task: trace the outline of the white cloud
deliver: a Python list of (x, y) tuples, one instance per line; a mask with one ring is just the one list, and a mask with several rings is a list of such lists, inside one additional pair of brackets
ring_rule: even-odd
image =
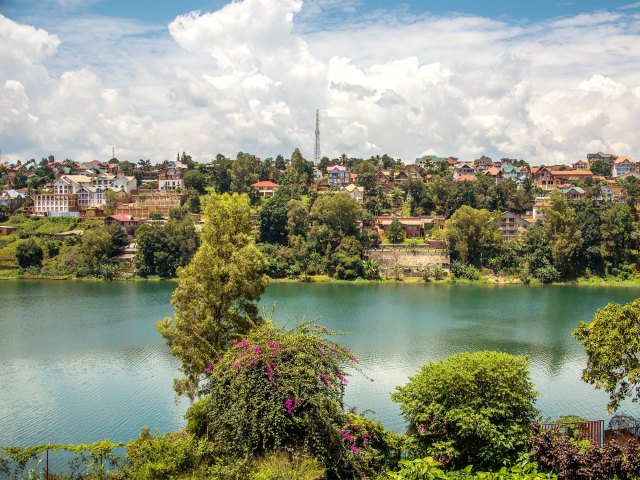
[(0, 105), (7, 114), (0, 122), (1, 149), (15, 158), (54, 155), (83, 159), (108, 157), (113, 144), (119, 156), (133, 160), (150, 157), (158, 162), (184, 149), (203, 161), (220, 152), (252, 151), (260, 155), (289, 154), (298, 145), (309, 159), (312, 155), (315, 108), (321, 108), (322, 154), (367, 156), (386, 152), (410, 160), (426, 152), (471, 159), (481, 154), (524, 158), (534, 162), (574, 161), (593, 149), (640, 157), (640, 142), (634, 129), (640, 119), (640, 18), (606, 11), (532, 24), (513, 24), (472, 16), (427, 17), (385, 16), (380, 12), (364, 21), (318, 31), (317, 15), (352, 15), (359, 2), (280, 0), (238, 0), (215, 12), (193, 12), (177, 17), (162, 35), (157, 26), (103, 17), (84, 17), (47, 25), (49, 32), (0, 17)]

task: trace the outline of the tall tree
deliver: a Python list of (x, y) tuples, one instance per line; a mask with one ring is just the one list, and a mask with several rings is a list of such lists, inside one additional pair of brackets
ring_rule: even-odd
[(405, 230), (397, 218), (394, 218), (391, 223), (387, 229), (386, 234), (386, 238), (390, 244), (397, 244), (402, 243), (405, 236)]
[(175, 315), (158, 323), (157, 328), (166, 340), (172, 352), (181, 362), (180, 370), (185, 377), (174, 381), (174, 388), (179, 395), (185, 394), (193, 399), (198, 393), (199, 380), (209, 362), (224, 350), (236, 336), (247, 333), (252, 326), (262, 321), (256, 304), (266, 287), (269, 280), (265, 274), (267, 263), (263, 255), (256, 247), (251, 230), (249, 199), (244, 195), (212, 194), (207, 200), (203, 217), (205, 221), (201, 237), (202, 244), (188, 266), (178, 270), (179, 283), (172, 297)]
[(488, 260), (498, 249), (503, 239), (496, 225), (500, 216), (485, 209), (477, 210), (468, 206), (462, 206), (446, 221), (445, 230), (450, 246), (450, 250), (454, 257), (464, 262), (480, 265), (484, 265)]
[(236, 159), (233, 163), (230, 174), (231, 180), (231, 191), (238, 193), (248, 193), (250, 190), (250, 185), (256, 182), (259, 176), (255, 173), (255, 163), (253, 157), (249, 154), (239, 152)]
[(582, 378), (586, 382), (606, 391), (610, 399), (608, 406), (609, 412), (615, 411), (623, 400), (630, 397), (636, 403), (640, 398), (640, 298), (624, 306), (614, 303), (610, 303), (603, 308), (599, 309), (590, 323), (580, 322), (572, 334), (584, 345), (587, 356), (587, 365), (583, 372)]

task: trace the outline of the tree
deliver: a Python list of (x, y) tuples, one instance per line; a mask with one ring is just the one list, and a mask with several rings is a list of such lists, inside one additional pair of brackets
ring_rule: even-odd
[(239, 152), (236, 159), (233, 163), (230, 173), (231, 183), (230, 190), (237, 193), (248, 193), (250, 190), (250, 185), (256, 182), (259, 176), (255, 173), (255, 163), (252, 155)]
[(36, 240), (32, 238), (29, 238), (18, 243), (16, 247), (16, 258), (20, 267), (24, 269), (31, 267), (40, 267), (43, 259), (43, 250)]
[(84, 265), (94, 273), (98, 266), (109, 258), (113, 250), (112, 245), (112, 238), (108, 230), (104, 227), (97, 228), (85, 231), (82, 237), (81, 251)]
[(278, 192), (264, 203), (260, 211), (259, 216), (260, 241), (265, 242), (287, 244), (288, 203), (291, 197), (283, 190)]
[(208, 362), (228, 347), (236, 336), (246, 334), (252, 326), (262, 321), (256, 304), (266, 287), (269, 280), (265, 274), (267, 261), (255, 245), (251, 231), (249, 199), (246, 195), (211, 194), (207, 200), (203, 217), (205, 221), (201, 236), (202, 243), (190, 263), (185, 267), (178, 270), (179, 283), (172, 297), (175, 315), (158, 323), (157, 327), (171, 349), (173, 355), (181, 361), (180, 371), (184, 374), (184, 378), (174, 380), (174, 388), (179, 395), (185, 394), (193, 399), (198, 393), (199, 379)]
[(351, 198), (348, 193), (322, 195), (314, 204), (311, 211), (311, 217), (314, 222), (326, 225), (341, 238), (351, 235), (358, 235), (357, 222), (361, 217), (363, 212), (361, 207), (358, 202)]
[(292, 154), (289, 168), (293, 171), (296, 183), (301, 183), (308, 184), (313, 178), (313, 164), (304, 159), (299, 149), (300, 148), (296, 148)]
[(389, 243), (394, 244), (399, 244), (403, 242), (405, 235), (405, 229), (397, 218), (394, 218), (389, 226), (386, 231), (386, 237)]
[(309, 229), (309, 214), (308, 209), (302, 201), (293, 199), (288, 202), (287, 225), (287, 231), (289, 236), (293, 235), (306, 237)]
[(211, 168), (211, 180), (215, 188), (216, 192), (221, 194), (229, 192), (231, 188), (231, 170), (233, 163), (230, 159), (221, 154), (218, 154), (212, 163)]
[(440, 362), (431, 362), (423, 366), (417, 375), (410, 378), (407, 385), (399, 387), (392, 395), (393, 400), (399, 404), (403, 415), (409, 423), (409, 433), (415, 438), (421, 455), (432, 455), (448, 461), (455, 467), (473, 466), (477, 468), (495, 468), (515, 461), (531, 431), (531, 423), (538, 415), (534, 402), (537, 394), (530, 378), (527, 358), (497, 352), (483, 351), (474, 353), (463, 353), (450, 356)]
[(191, 170), (186, 172), (183, 178), (183, 181), (186, 188), (192, 189), (196, 191), (200, 194), (205, 194), (205, 188), (207, 184), (207, 180), (204, 174), (197, 170)]
[(501, 234), (497, 227), (498, 215), (485, 209), (477, 210), (468, 206), (463, 206), (457, 210), (445, 224), (445, 230), (452, 255), (463, 262), (478, 265), (486, 264), (491, 255), (498, 249), (502, 241)]
[(590, 169), (594, 175), (599, 176), (610, 177), (612, 173), (612, 166), (609, 162), (601, 160), (595, 160), (590, 163)]
[(630, 251), (632, 246), (633, 216), (631, 210), (627, 204), (616, 204), (608, 207), (602, 212), (600, 229), (602, 238), (601, 251), (602, 258), (604, 259), (607, 270), (609, 266), (617, 267), (627, 262), (630, 256)]
[(609, 412), (615, 411), (623, 400), (630, 397), (634, 401), (640, 400), (640, 299), (637, 299), (624, 306), (614, 303), (610, 303), (597, 311), (591, 322), (580, 322), (573, 332), (574, 337), (584, 345), (587, 356), (587, 365), (583, 372), (582, 379), (588, 383), (595, 385), (595, 389), (603, 389), (608, 393), (610, 400), (607, 407)]

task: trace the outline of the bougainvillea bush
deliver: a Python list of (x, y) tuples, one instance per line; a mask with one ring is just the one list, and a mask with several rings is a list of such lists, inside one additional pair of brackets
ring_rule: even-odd
[[(378, 452), (379, 446), (387, 444), (380, 433), (384, 429), (343, 411), (343, 396), (348, 368), (358, 370), (356, 358), (345, 348), (327, 338), (334, 333), (304, 322), (292, 331), (268, 321), (251, 331), (246, 337), (233, 342), (230, 348), (218, 358), (209, 359), (204, 375), (203, 390), (204, 397), (190, 408), (187, 414), (188, 429), (197, 436), (205, 436), (227, 455), (238, 457), (257, 457), (272, 451), (300, 451), (322, 461), (330, 476), (350, 478), (368, 469), (369, 464), (378, 466), (393, 455)], [(353, 442), (347, 440), (354, 432), (354, 428), (359, 429)], [(370, 433), (366, 430), (370, 425), (375, 426)]]
[(558, 478), (569, 480), (607, 480), (611, 478), (617, 478), (621, 480), (640, 478), (640, 443), (635, 439), (630, 439), (624, 446), (614, 441), (608, 443), (603, 447), (592, 445), (587, 441), (579, 440), (552, 430), (547, 431), (537, 431), (529, 442), (532, 453), (532, 457), (543, 469), (557, 472)]

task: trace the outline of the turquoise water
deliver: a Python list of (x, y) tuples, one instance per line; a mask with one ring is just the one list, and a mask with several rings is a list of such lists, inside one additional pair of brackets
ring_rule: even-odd
[[(107, 437), (116, 442), (134, 438), (143, 426), (164, 431), (182, 428), (185, 403), (175, 404), (171, 380), (177, 373), (177, 364), (154, 327), (155, 322), (172, 313), (169, 301), (174, 282), (101, 282), (10, 281), (0, 283), (0, 445), (14, 444), (90, 442)], [(538, 405), (544, 416), (551, 417), (573, 413), (594, 419), (606, 418), (606, 396), (579, 380), (585, 359), (581, 345), (569, 336), (577, 321), (591, 319), (597, 309), (610, 301), (625, 303), (640, 296), (640, 289), (603, 287), (426, 285), (273, 284), (264, 295), (262, 304), (269, 309), (276, 303), (276, 320), (284, 322), (317, 318), (327, 327), (350, 332), (339, 339), (357, 354), (367, 375), (352, 374), (346, 393), (346, 403), (370, 413), (390, 427), (402, 431), (403, 423), (388, 393), (405, 382), (424, 363), (456, 352), (488, 349), (530, 355), (533, 379), (540, 394)], [(629, 411), (639, 407), (626, 405)]]

